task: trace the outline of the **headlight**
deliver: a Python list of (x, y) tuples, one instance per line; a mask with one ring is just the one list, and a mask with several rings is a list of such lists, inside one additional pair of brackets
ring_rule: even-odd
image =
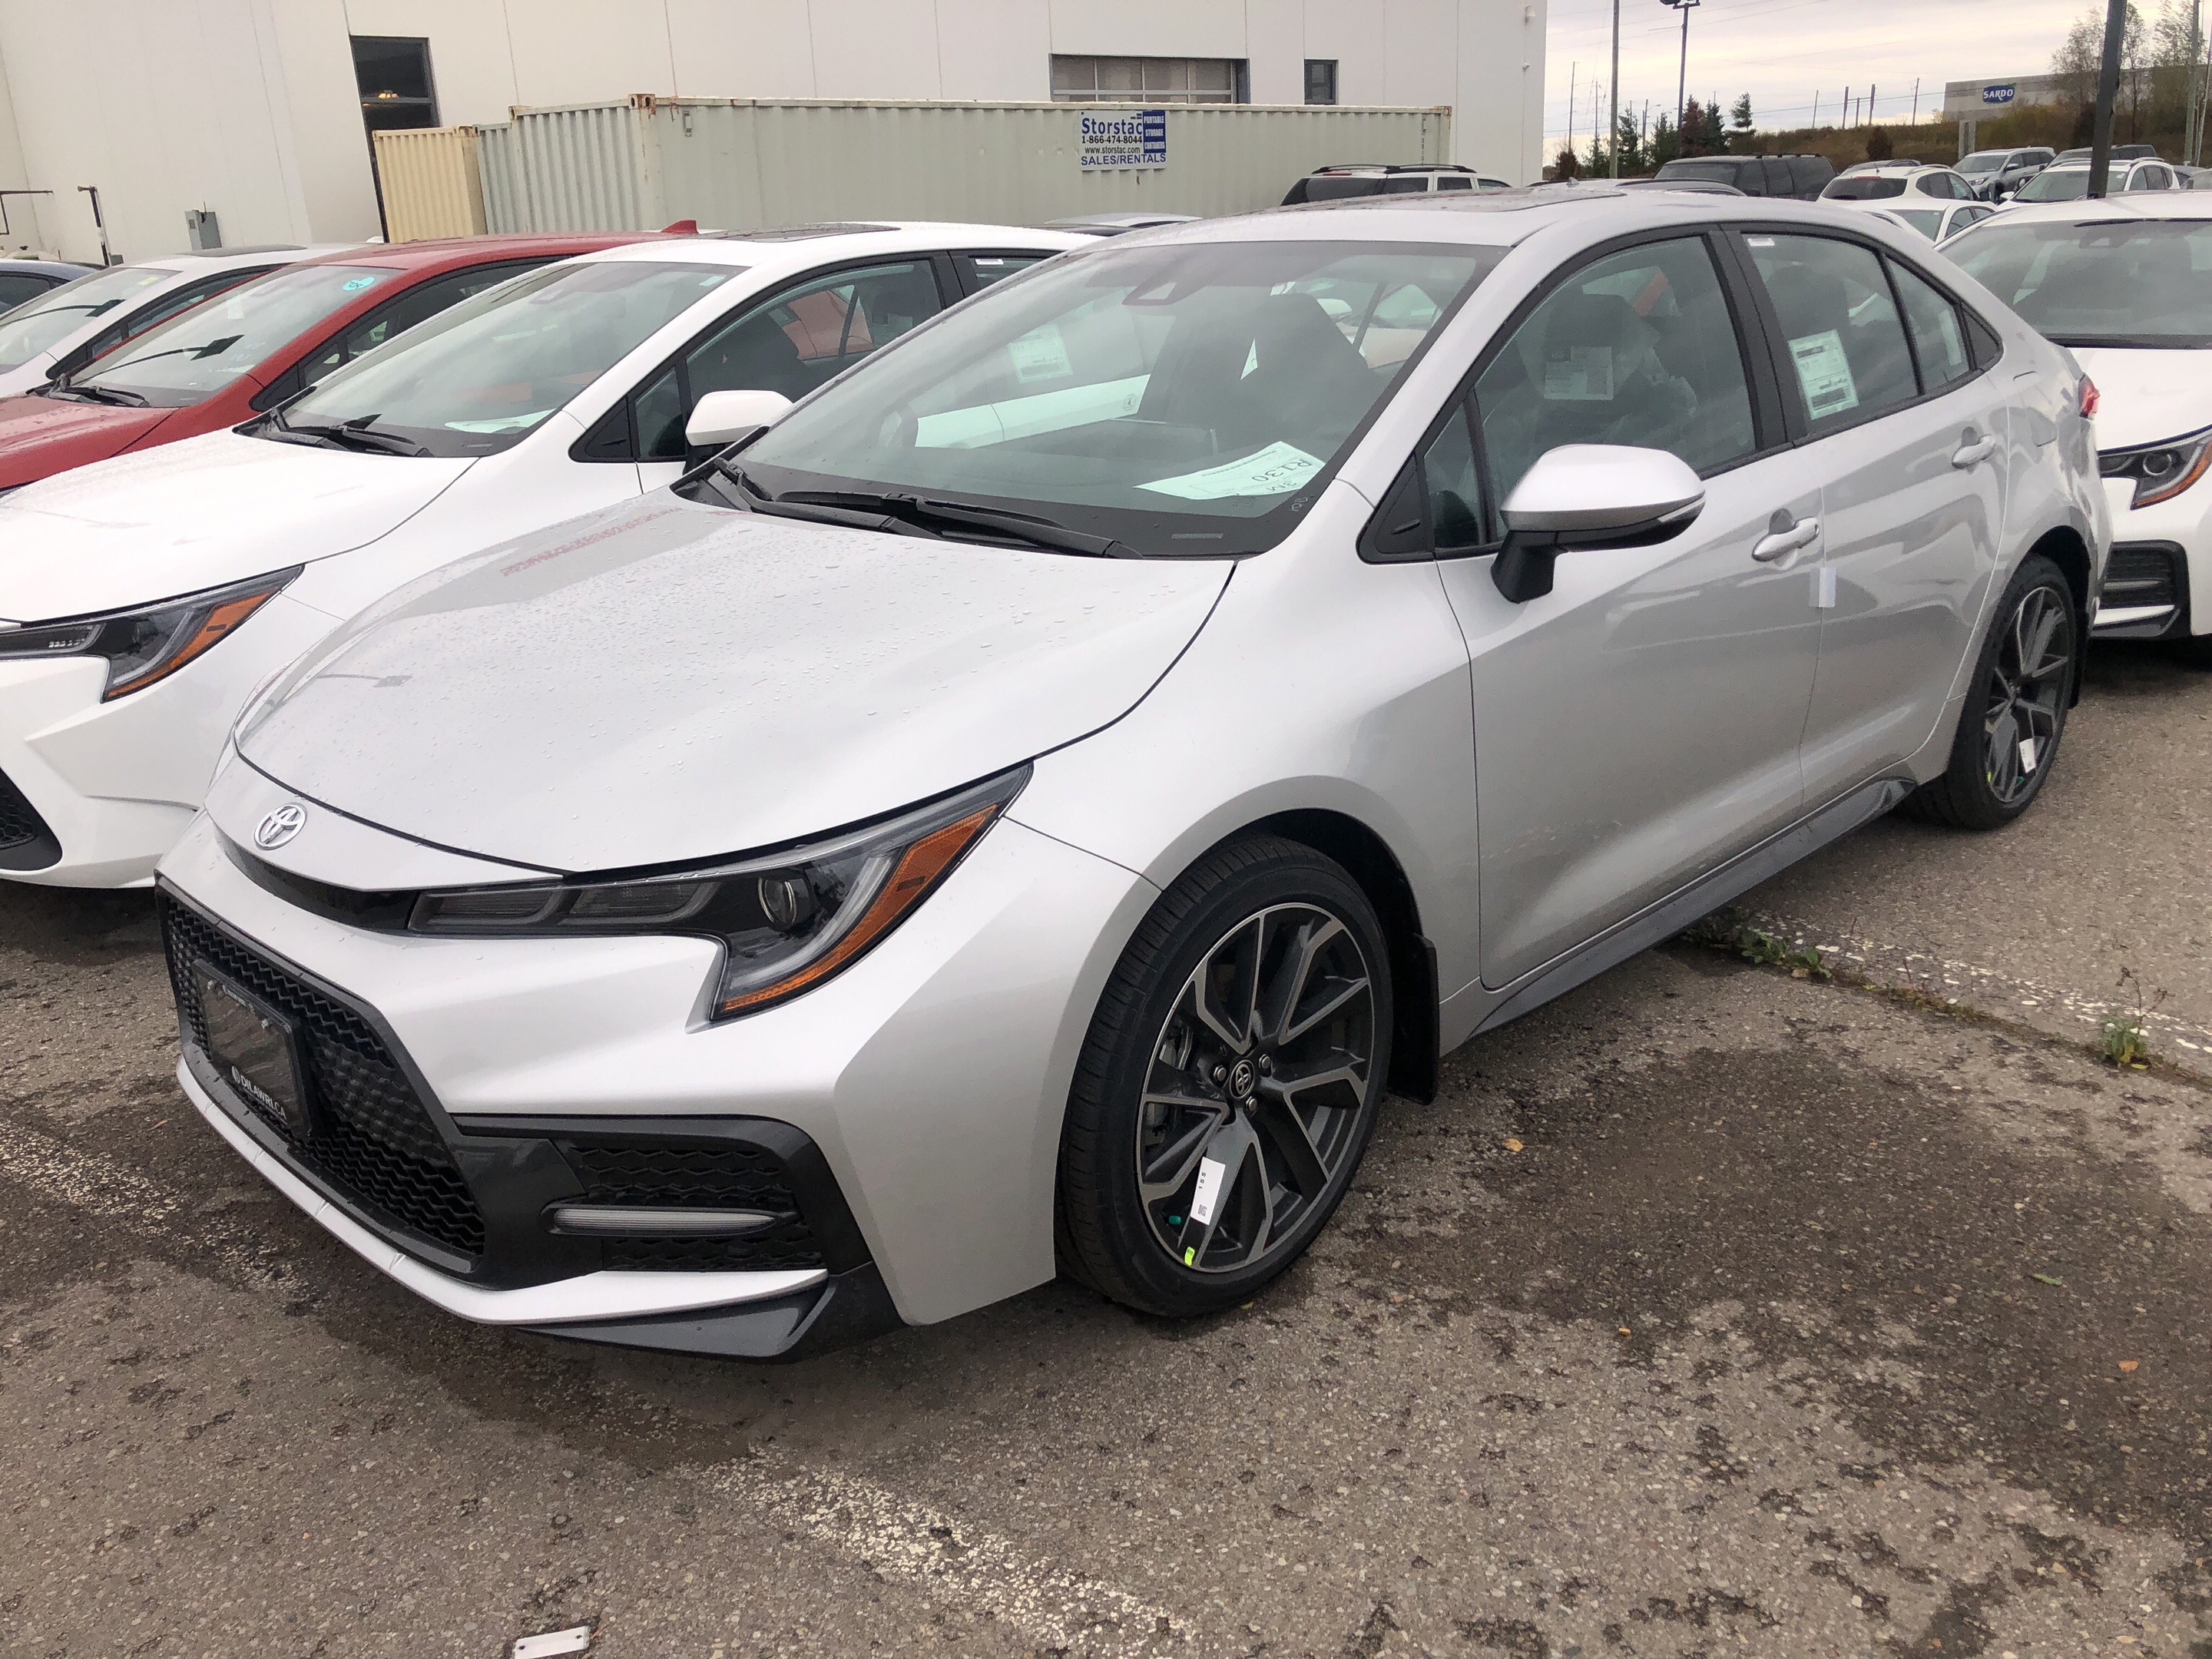
[(21, 627), (0, 624), (0, 660), (74, 656), (100, 656), (108, 661), (108, 678), (102, 701), (112, 700), (158, 682), (215, 646), (300, 573), (295, 568), (243, 583), (125, 611)]
[(667, 933), (712, 937), (725, 946), (712, 1012), (716, 1020), (757, 1012), (819, 985), (866, 953), (933, 892), (1017, 794), (1030, 774), (1026, 766), (929, 805), (866, 828), (781, 852), (703, 867), (615, 880), (591, 879), (423, 893), (414, 901), (407, 926), (416, 933), (504, 937)]
[(2139, 508), (2168, 500), (2187, 489), (2204, 474), (2212, 460), (2212, 428), (2163, 444), (2131, 450), (2106, 452), (2100, 454), (2100, 471), (2105, 477), (2124, 477), (2135, 481), (2131, 507)]

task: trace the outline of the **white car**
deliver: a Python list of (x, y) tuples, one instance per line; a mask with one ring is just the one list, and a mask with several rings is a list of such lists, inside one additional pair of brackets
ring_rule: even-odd
[(756, 1355), (959, 1313), (1069, 1272), (1156, 1315), (1233, 1307), (1297, 1256), (1350, 1183), (1384, 1090), (1431, 1095), (1440, 1054), (1579, 983), (1894, 805), (1971, 828), (2015, 821), (2052, 772), (2107, 533), (2078, 370), (1911, 233), (1794, 201), (1586, 189), (1354, 201), (1096, 240), (915, 332), (670, 490), (487, 551), (392, 598), (286, 673), (244, 715), (204, 816), (162, 866), (164, 928), (184, 1025), (182, 1087), (240, 1155), (366, 1260), (454, 1314), (609, 1341)]
[(59, 374), (72, 373), (124, 342), (215, 295), (285, 264), (343, 251), (343, 244), (311, 246), (264, 246), (176, 255), (98, 270), (59, 286), (0, 317), (0, 398), (31, 391)]
[(1997, 209), (1984, 202), (1948, 203), (1900, 207), (1874, 202), (1845, 201), (1839, 205), (1859, 210), (1870, 212), (1914, 232), (1931, 241), (1938, 242), (1993, 215)]
[(1954, 167), (1907, 161), (1858, 163), (1838, 174), (1822, 188), (1818, 199), (1824, 202), (1873, 204), (1893, 208), (1927, 206), (1935, 204), (1978, 200), (1973, 186)]
[(198, 810), (228, 730), (252, 690), (343, 620), (400, 585), (484, 544), (635, 497), (681, 474), (694, 402), (718, 388), (766, 388), (796, 398), (971, 291), (1090, 237), (1011, 227), (826, 225), (761, 234), (647, 240), (540, 269), (453, 308), (246, 425), (65, 472), (0, 499), (0, 877), (48, 884), (104, 887), (143, 884)]
[(2094, 626), (2099, 637), (2172, 639), (2201, 666), (2212, 667), (2212, 485), (2203, 483), (2212, 449), (2212, 202), (2195, 192), (2160, 192), (2012, 211), (1947, 245), (1946, 252), (2048, 337), (2070, 349), (2099, 390), (2094, 426), (2114, 533), (2111, 567)]
[[(2009, 212), (2035, 205), (2078, 201), (2087, 198), (2091, 172), (2089, 161), (2062, 160), (2039, 172), (2010, 198), (2001, 210)], [(2190, 183), (2180, 169), (2154, 157), (2114, 158), (2108, 164), (2107, 196), (2187, 190)]]

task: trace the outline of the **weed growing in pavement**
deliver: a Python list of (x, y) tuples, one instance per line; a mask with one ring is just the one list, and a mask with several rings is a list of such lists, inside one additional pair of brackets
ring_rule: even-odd
[(2108, 1014), (2103, 1020), (2096, 1048), (2100, 1056), (2117, 1068), (2146, 1070), (2157, 1059), (2149, 1045), (2147, 1029), (2148, 1016), (2165, 1000), (2166, 992), (2160, 988), (2146, 1002), (2142, 982), (2131, 968), (2123, 965), (2118, 984), (2119, 989), (2134, 991), (2135, 1008)]
[(1827, 979), (1832, 977), (1821, 952), (1816, 949), (1796, 946), (1748, 923), (1736, 911), (1725, 909), (1704, 918), (1680, 936), (1688, 943), (1741, 956), (1754, 964), (1787, 969), (1794, 977)]

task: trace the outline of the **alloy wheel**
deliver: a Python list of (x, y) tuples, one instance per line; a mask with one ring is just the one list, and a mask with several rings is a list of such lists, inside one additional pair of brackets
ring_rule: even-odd
[(1375, 996), (1369, 965), (1354, 935), (1339, 917), (1312, 903), (1286, 903), (1264, 908), (1231, 927), (1201, 957), (1180, 991), (1152, 1049), (1137, 1124), (1137, 1175), (1140, 1200), (1156, 1239), (1182, 1267), (1205, 1274), (1245, 1270), (1294, 1245), (1301, 1227), (1356, 1150), (1375, 1052)]
[(1988, 785), (2000, 805), (2010, 806), (2022, 800), (2035, 787), (2055, 750), (2069, 688), (2075, 637), (2070, 610), (2063, 597), (2046, 586), (2037, 586), (2025, 593), (2002, 636), (1992, 669), (1985, 702), (1984, 762)]

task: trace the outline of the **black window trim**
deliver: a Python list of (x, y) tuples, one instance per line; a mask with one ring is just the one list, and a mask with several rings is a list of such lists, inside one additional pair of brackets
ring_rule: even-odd
[(360, 314), (308, 347), (295, 353), (249, 401), (250, 408), (263, 413), (307, 391), (301, 372), (303, 366), (360, 328), (373, 324), (380, 313), (400, 302), (410, 293), (428, 284), (450, 277), (504, 270), (507, 277), (520, 275), (565, 257), (558, 254), (490, 259), (478, 264), (452, 267), (425, 276), (387, 294), (380, 304)]
[[(2002, 336), (1951, 289), (1921, 265), (1880, 243), (1847, 230), (1822, 226), (1744, 221), (1728, 227), (1738, 238), (1738, 252), (1751, 284), (1751, 298), (1766, 338), (1766, 354), (1778, 391), (1789, 384), (1784, 371), (1788, 367), (1780, 326), (1743, 238), (1762, 234), (1817, 238), (1847, 243), (1873, 253), (1881, 265), (1914, 371), (1916, 394), (1912, 398), (1870, 410), (1849, 422), (1814, 433), (1802, 424), (1799, 405), (1784, 396), (1780, 405), (1790, 431), (1789, 448), (1818, 442), (1958, 392), (1993, 370), (2000, 360)], [(1973, 367), (1969, 374), (1930, 391), (1921, 371), (1911, 328), (1891, 269), (1892, 264), (1904, 268), (1933, 289), (1959, 315)], [(1986, 349), (1991, 338), (2001, 343), (1996, 353)]]
[[(678, 376), (678, 390), (688, 418), (692, 404), (685, 360), (720, 330), (794, 288), (844, 272), (866, 270), (896, 263), (923, 263), (930, 268), (940, 300), (939, 315), (968, 297), (949, 249), (890, 252), (869, 258), (844, 260), (799, 272), (760, 290), (716, 314), (690, 337), (641, 374), (568, 448), (569, 459), (585, 464), (645, 465), (635, 422), (635, 404), (640, 395), (672, 369)], [(597, 445), (611, 442), (617, 425), (623, 428), (621, 453), (590, 453)]]
[[(1698, 472), (1701, 479), (1717, 477), (1793, 447), (1782, 429), (1783, 403), (1764, 317), (1753, 312), (1755, 271), (1735, 263), (1744, 257), (1726, 235), (1731, 226), (1693, 223), (1634, 232), (1593, 244), (1548, 270), (1498, 325), (1415, 443), (1361, 531), (1356, 545), (1363, 562), (1395, 563), (1470, 559), (1494, 555), (1503, 543), (1504, 527), (1475, 389), (1480, 378), (1534, 310), (1579, 270), (1617, 253), (1663, 242), (1696, 240), (1706, 246), (1737, 340), (1751, 404), (1754, 447), (1743, 455)], [(1482, 494), (1481, 511), (1486, 540), (1474, 547), (1437, 549), (1421, 458), (1462, 406), (1468, 410), (1471, 441)], [(1419, 552), (1381, 551), (1382, 520), (1410, 474), (1419, 494), (1425, 547)]]

